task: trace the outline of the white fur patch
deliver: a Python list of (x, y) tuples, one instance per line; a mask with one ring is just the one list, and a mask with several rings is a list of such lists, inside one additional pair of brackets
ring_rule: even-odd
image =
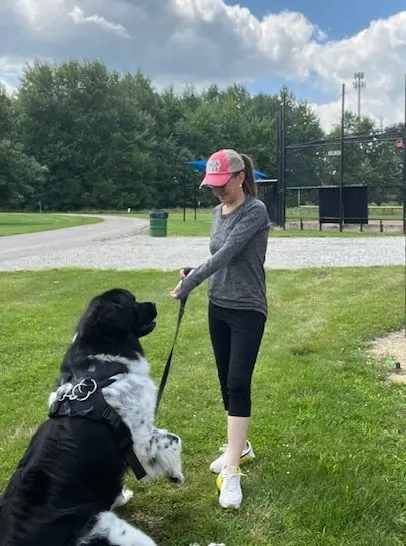
[(110, 355), (95, 355), (95, 358), (123, 363), (127, 366), (129, 373), (115, 375), (116, 381), (103, 389), (103, 394), (107, 403), (118, 413), (124, 422), (130, 429), (133, 441), (134, 451), (147, 473), (147, 479), (163, 475), (176, 481), (183, 482), (184, 478), (182, 473), (181, 456), (182, 443), (179, 437), (163, 429), (158, 429), (154, 426), (157, 389), (149, 375), (149, 364), (142, 356), (135, 360), (124, 359)]
[(156, 546), (155, 542), (141, 531), (133, 527), (126, 522), (117, 517), (113, 512), (102, 512), (99, 517), (97, 522), (82, 544), (85, 544), (90, 539), (98, 537), (102, 537), (108, 540), (112, 545), (119, 546)]
[(112, 355), (101, 353), (102, 354), (89, 355), (88, 358), (90, 359), (94, 359), (105, 362), (114, 362), (122, 364), (126, 366), (130, 372), (141, 374), (149, 375), (150, 368), (148, 362), (141, 355), (135, 359), (131, 359), (117, 355)]

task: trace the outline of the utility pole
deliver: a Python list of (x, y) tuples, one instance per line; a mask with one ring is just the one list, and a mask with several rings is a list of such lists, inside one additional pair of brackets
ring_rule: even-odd
[[(404, 111), (404, 117), (403, 138), (403, 165), (402, 170), (403, 192), (403, 231), (406, 235), (406, 75), (405, 73), (404, 91), (405, 95), (404, 100), (405, 100)], [(405, 320), (406, 318), (406, 285), (405, 287)], [(406, 328), (405, 329), (405, 337), (406, 335)], [(406, 322), (404, 326), (406, 327)], [(406, 260), (406, 253), (405, 258)]]
[(363, 89), (366, 87), (366, 83), (364, 80), (364, 73), (362, 72), (358, 72), (354, 74), (354, 80), (353, 84), (354, 88), (358, 90), (358, 119), (360, 119), (361, 115), (361, 89)]
[(341, 164), (340, 180), (339, 197), (339, 212), (340, 216), (339, 221), (339, 231), (341, 232), (343, 231), (344, 215), (343, 204), (344, 206), (343, 199), (344, 177), (344, 142), (345, 120), (345, 85), (343, 82), (342, 87), (342, 97), (341, 128)]

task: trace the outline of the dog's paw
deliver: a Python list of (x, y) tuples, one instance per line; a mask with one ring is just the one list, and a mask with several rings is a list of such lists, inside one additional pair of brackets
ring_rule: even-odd
[(133, 491), (127, 488), (123, 488), (122, 492), (120, 494), (115, 500), (114, 505), (113, 503), (112, 509), (123, 506), (129, 502), (133, 496), (134, 495)]

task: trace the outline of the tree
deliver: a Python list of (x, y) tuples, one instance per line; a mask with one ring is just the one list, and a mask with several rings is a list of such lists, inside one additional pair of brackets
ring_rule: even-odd
[[(385, 200), (401, 201), (401, 195), (403, 156), (395, 148), (396, 135), (402, 134), (403, 127), (399, 125), (386, 128), (383, 132), (375, 121), (365, 116), (360, 119), (353, 113), (346, 112), (344, 118), (344, 128), (346, 136), (362, 137), (362, 141), (346, 142), (344, 148), (344, 184), (360, 184), (368, 186), (368, 195), (369, 201), (381, 205)], [(341, 128), (337, 126), (332, 130), (332, 136), (341, 136)], [(393, 137), (388, 140), (381, 140), (387, 137)]]
[(39, 164), (34, 158), (26, 154), (22, 144), (17, 141), (17, 118), (14, 106), (14, 101), (6, 92), (4, 88), (0, 85), (0, 207), (3, 209), (17, 209), (32, 205), (40, 192), (41, 186), (45, 182), (47, 169)]
[[(317, 141), (323, 138), (324, 134), (320, 126), (320, 121), (306, 101), (297, 101), (295, 96), (284, 87), (281, 91), (281, 100), (285, 105), (285, 125), (286, 129), (285, 144), (287, 145)], [(287, 151), (286, 160), (286, 187), (314, 186), (321, 185), (326, 177), (326, 164), (324, 156), (316, 146), (312, 146), (307, 148)], [(288, 206), (296, 205), (296, 194), (293, 192), (288, 192), (287, 201)], [(304, 194), (304, 199), (311, 201), (314, 197), (314, 191), (309, 191)]]
[[(252, 96), (244, 86), (235, 84), (222, 89), (214, 85), (199, 93), (190, 85), (179, 94), (171, 87), (158, 92), (141, 71), (134, 74), (111, 71), (102, 62), (90, 60), (82, 63), (75, 61), (59, 64), (36, 62), (26, 68), (16, 97), (11, 98), (0, 90), (0, 141), (5, 140), (2, 148), (3, 174), (3, 200), (28, 207), (40, 200), (47, 209), (59, 210), (96, 209), (142, 209), (153, 207), (193, 206), (198, 199), (203, 207), (216, 203), (210, 191), (196, 191), (203, 175), (194, 172), (187, 162), (196, 159), (207, 159), (215, 150), (225, 147), (235, 148), (251, 156), (256, 168), (272, 178), (277, 178), (277, 122), (281, 103), (285, 103), (286, 145), (322, 140), (325, 136), (315, 113), (306, 101), (300, 101), (284, 86), (278, 94), (268, 95), (262, 93)], [(345, 122), (346, 135), (367, 134), (371, 137), (362, 142), (345, 144), (344, 183), (368, 183), (370, 195), (377, 203), (389, 198), (396, 200), (401, 198), (399, 183), (401, 179), (403, 154), (396, 152), (392, 142), (378, 141), (379, 131), (371, 120), (365, 117), (360, 120), (350, 113), (346, 113)], [(338, 148), (336, 143), (289, 150), (286, 157), (286, 187), (298, 186), (305, 187), (336, 183), (340, 173), (341, 159), (327, 155), (329, 150)], [(15, 154), (21, 154), (21, 164), (27, 166), (30, 161), (37, 161), (32, 173), (37, 173), (32, 180), (22, 175), (23, 184), (17, 185), (17, 178), (11, 170), (18, 168)], [(296, 195), (288, 190), (288, 204), (296, 204)], [(340, 127), (335, 127), (330, 136), (340, 137)], [(313, 198), (310, 190), (303, 195), (304, 200)], [(38, 172), (38, 165), (48, 167)]]
[(21, 209), (27, 206), (34, 207), (41, 193), (41, 188), (46, 178), (47, 169), (39, 164), (35, 159), (25, 154), (21, 143), (16, 143), (3, 138), (0, 142), (0, 206), (4, 209)]

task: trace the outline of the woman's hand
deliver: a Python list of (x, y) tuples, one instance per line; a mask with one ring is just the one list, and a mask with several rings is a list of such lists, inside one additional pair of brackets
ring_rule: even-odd
[(182, 280), (186, 278), (193, 270), (193, 268), (187, 267), (183, 267), (179, 272), (181, 279), (181, 280), (174, 289), (169, 291), (169, 295), (174, 298), (179, 298), (180, 293), (180, 289), (182, 282)]
[(186, 278), (194, 269), (195, 268), (185, 267), (180, 270), (180, 275), (182, 279)]
[(179, 298), (180, 293), (180, 289), (182, 282), (181, 280), (174, 289), (169, 291), (169, 295), (174, 298)]

